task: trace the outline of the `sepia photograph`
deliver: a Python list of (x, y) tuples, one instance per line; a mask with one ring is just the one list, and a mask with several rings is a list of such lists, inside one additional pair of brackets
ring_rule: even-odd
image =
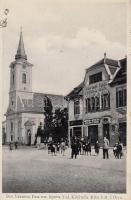
[(126, 0), (53, 0), (4, 0), (1, 12), (0, 26), (2, 34), (2, 144), (2, 194), (31, 193), (83, 193), (126, 194), (127, 190), (127, 4)]

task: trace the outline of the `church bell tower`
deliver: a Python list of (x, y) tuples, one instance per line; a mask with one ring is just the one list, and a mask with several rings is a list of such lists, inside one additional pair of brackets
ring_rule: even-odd
[(9, 100), (9, 108), (12, 110), (17, 111), (17, 101), (18, 95), (21, 99), (22, 98), (25, 96), (25, 99), (32, 91), (32, 67), (33, 65), (28, 62), (27, 59), (27, 55), (26, 55), (24, 46), (22, 30), (20, 31), (20, 35), (17, 52), (15, 56), (15, 61), (10, 64), (10, 83)]
[(10, 64), (10, 80), (9, 99), (9, 103), (8, 108), (6, 113), (7, 131), (7, 141), (20, 139), (22, 136), (22, 126), (24, 127), (22, 119), (22, 114), (25, 110), (25, 106), (24, 102), (31, 100), (31, 102), (33, 98), (32, 87), (32, 67), (33, 65), (28, 62), (27, 59), (27, 55), (26, 55), (24, 46), (22, 30), (21, 29), (20, 34), (19, 41), (17, 51), (15, 56), (15, 60)]

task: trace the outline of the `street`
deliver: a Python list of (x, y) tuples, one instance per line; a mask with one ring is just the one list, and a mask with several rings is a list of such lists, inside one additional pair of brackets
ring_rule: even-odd
[(108, 159), (102, 159), (102, 151), (100, 148), (100, 155), (95, 157), (94, 150), (92, 150), (92, 156), (82, 155), (78, 155), (78, 159), (70, 159), (70, 149), (66, 149), (65, 156), (58, 154), (55, 156), (50, 155), (47, 151), (43, 150), (39, 150), (35, 148), (31, 147), (21, 147), (16, 150), (10, 151), (8, 147), (4, 145), (3, 150), (2, 176), (3, 182), (2, 187), (3, 193), (68, 193), (72, 192), (77, 193), (77, 192), (82, 193), (126, 193), (126, 152), (124, 152), (124, 157), (121, 159), (115, 159), (112, 152), (111, 148), (109, 152), (110, 158)]

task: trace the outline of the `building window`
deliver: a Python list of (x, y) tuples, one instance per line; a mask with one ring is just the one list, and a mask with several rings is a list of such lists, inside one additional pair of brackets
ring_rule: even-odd
[(25, 85), (26, 81), (26, 74), (24, 72), (22, 75), (22, 83), (24, 83)]
[(108, 93), (104, 94), (101, 96), (101, 101), (102, 109), (105, 110), (110, 108), (110, 94)]
[(100, 98), (96, 96), (95, 99), (95, 108), (97, 112), (100, 108)]
[(13, 122), (11, 122), (11, 132), (13, 132)]
[(99, 96), (97, 96), (95, 97), (87, 98), (85, 101), (85, 109), (86, 113), (89, 112), (94, 112), (99, 110), (100, 108), (100, 100)]
[(89, 112), (88, 111), (88, 99), (85, 99), (85, 113)]
[(89, 76), (89, 84), (91, 84), (102, 81), (102, 72), (100, 72)]
[(127, 102), (127, 93), (126, 88), (117, 88), (116, 91), (116, 107), (119, 108), (117, 107), (122, 107), (126, 106)]
[(91, 97), (91, 110), (92, 112), (95, 111), (95, 98), (93, 97)]
[(75, 101), (74, 102), (74, 116), (76, 114), (80, 114), (80, 102), (81, 101), (77, 100)]

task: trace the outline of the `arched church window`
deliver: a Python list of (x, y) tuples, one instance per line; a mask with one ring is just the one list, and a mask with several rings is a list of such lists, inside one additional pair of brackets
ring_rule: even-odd
[(14, 85), (14, 72), (12, 75), (12, 81)]
[(13, 130), (13, 122), (11, 122), (11, 133)]
[(22, 75), (22, 83), (24, 83), (25, 85), (26, 81), (26, 74), (24, 72)]

